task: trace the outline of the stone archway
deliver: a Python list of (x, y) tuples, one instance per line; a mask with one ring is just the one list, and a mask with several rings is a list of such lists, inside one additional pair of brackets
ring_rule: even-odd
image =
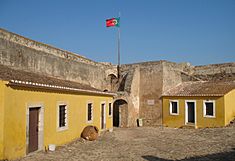
[(117, 79), (116, 75), (112, 74), (109, 74), (107, 78), (108, 79), (108, 83), (110, 87), (110, 91), (115, 91), (116, 89), (116, 85), (118, 81), (118, 77)]
[(116, 127), (127, 127), (128, 123), (128, 104), (125, 100), (121, 99), (116, 100), (113, 104), (113, 126)]

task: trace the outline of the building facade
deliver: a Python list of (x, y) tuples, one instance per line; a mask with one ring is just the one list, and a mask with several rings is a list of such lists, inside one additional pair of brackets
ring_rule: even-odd
[[(48, 149), (49, 144), (54, 144), (57, 146), (68, 143), (75, 139), (79, 138), (84, 127), (88, 125), (94, 125), (101, 131), (111, 129), (113, 128), (112, 117), (112, 104), (114, 94), (100, 91), (93, 88), (72, 82), (66, 82), (48, 77), (44, 77), (34, 74), (11, 69), (1, 66), (1, 69), (5, 68), (4, 73), (1, 73), (0, 90), (0, 111), (1, 115), (0, 134), (0, 159), (15, 159), (24, 156), (29, 153), (35, 151)], [(22, 77), (16, 80), (16, 78), (21, 75)], [(34, 82), (35, 77), (38, 81)], [(11, 80), (5, 80), (11, 77)], [(3, 79), (4, 75), (6, 79)]]
[(169, 127), (175, 127), (177, 128), (190, 126), (195, 128), (218, 127), (222, 127), (228, 125), (231, 121), (235, 119), (235, 82), (192, 82), (188, 83), (184, 83), (168, 91), (164, 94), (162, 98), (163, 104), (163, 125)]

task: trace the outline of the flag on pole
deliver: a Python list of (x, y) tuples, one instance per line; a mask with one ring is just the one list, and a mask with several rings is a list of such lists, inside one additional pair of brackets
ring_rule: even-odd
[(120, 25), (120, 18), (110, 18), (112, 19), (107, 19), (106, 22), (106, 27), (113, 27), (114, 26), (119, 27)]

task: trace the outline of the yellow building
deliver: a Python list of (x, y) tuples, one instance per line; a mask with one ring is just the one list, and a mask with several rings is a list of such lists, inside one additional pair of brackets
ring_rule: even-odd
[(163, 111), (163, 115), (162, 117), (164, 126), (173, 127), (178, 127), (191, 126), (196, 128), (215, 127), (220, 127), (228, 125), (235, 117), (235, 81), (231, 82), (189, 82), (183, 83), (175, 87), (164, 93), (162, 97)]
[(101, 130), (112, 129), (112, 111), (113, 93), (103, 92), (88, 86), (73, 82), (42, 76), (35, 74), (11, 69), (1, 65), (0, 74), (0, 155), (0, 160), (5, 159), (15, 159), (26, 155), (31, 152), (48, 148), (49, 144), (61, 145), (69, 142), (79, 137), (84, 127), (88, 125), (95, 125)]

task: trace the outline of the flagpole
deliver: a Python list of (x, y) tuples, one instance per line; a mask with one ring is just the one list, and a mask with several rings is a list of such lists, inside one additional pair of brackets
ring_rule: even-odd
[[(120, 26), (118, 26), (118, 54), (117, 52), (118, 56), (118, 60), (117, 71), (118, 80), (119, 80), (120, 76)], [(121, 14), (119, 11), (119, 19), (121, 15)]]

